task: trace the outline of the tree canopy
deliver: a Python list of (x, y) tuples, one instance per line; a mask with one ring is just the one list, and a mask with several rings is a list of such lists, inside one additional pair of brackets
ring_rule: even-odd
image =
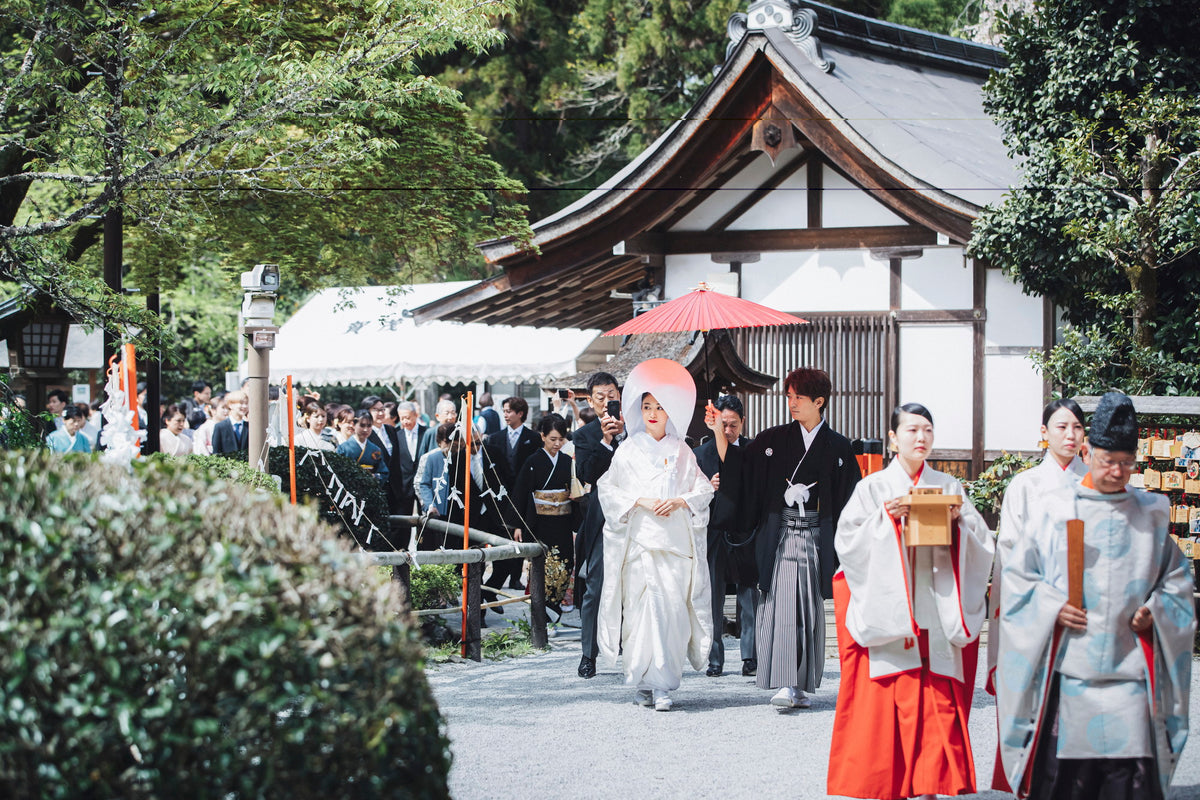
[(9, 0), (0, 14), (0, 276), (30, 286), (82, 320), (118, 326), (132, 323), (157, 331), (157, 323), (122, 298), (109, 296), (97, 270), (101, 218), (113, 206), (124, 210), (130, 278), (144, 290), (169, 289), (180, 281), (183, 265), (206, 258), (233, 274), (264, 259), (281, 263), (287, 281), (310, 286), (336, 279), (346, 283), (394, 282), (467, 257), (476, 239), (526, 231), (519, 187), (483, 152), (484, 140), (470, 125), (458, 95), (416, 69), (419, 59), (456, 48), (478, 51), (503, 37), (490, 20), (507, 9), (503, 0), (285, 0), (176, 0), (168, 4), (121, 0)]
[(1197, 202), (1200, 198), (1200, 50), (1200, 18), (1162, 0), (1046, 0), (1030, 12), (1018, 11), (999, 20), (1011, 66), (994, 74), (986, 88), (985, 106), (1002, 128), (1011, 155), (1022, 163), (1024, 177), (1004, 203), (985, 211), (976, 226), (970, 252), (1003, 268), (1028, 290), (1051, 298), (1073, 326), (1064, 343), (1044, 364), (1067, 391), (1096, 391), (1115, 385), (1140, 393), (1200, 390), (1200, 372), (1195, 367), (1197, 309), (1200, 305), (1200, 228), (1197, 224)]

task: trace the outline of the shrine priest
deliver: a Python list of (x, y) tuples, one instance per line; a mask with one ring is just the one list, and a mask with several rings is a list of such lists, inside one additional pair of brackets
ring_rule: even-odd
[(848, 439), (832, 430), (823, 418), (832, 389), (828, 375), (819, 369), (801, 368), (791, 371), (784, 381), (791, 423), (762, 431), (747, 447), (743, 460), (743, 508), (749, 517), (743, 519), (743, 528), (755, 530), (755, 555), (762, 594), (758, 605), (755, 642), (757, 653), (756, 685), (761, 689), (777, 689), (770, 704), (786, 709), (811, 707), (808, 695), (820, 686), (825, 661), (825, 624), (824, 599), (831, 597), (831, 580), (837, 566), (833, 538), (842, 509), (862, 476)]
[[(996, 680), (1002, 763), (1009, 783), (1022, 798), (1163, 798), (1186, 740), (1195, 620), (1192, 578), (1180, 550), (1169, 536), (1169, 503), (1166, 497), (1127, 487), (1137, 448), (1138, 425), (1130, 397), (1111, 391), (1102, 397), (1089, 430), (1090, 472), (1078, 484), (1047, 492), (1022, 530), (1001, 530), (1006, 551), (1001, 580), (1001, 641)], [(1066, 530), (1068, 519), (1083, 521), (1082, 606), (1071, 604)]]

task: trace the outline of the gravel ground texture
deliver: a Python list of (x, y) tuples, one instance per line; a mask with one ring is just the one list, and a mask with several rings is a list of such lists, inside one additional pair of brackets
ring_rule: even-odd
[[(726, 674), (713, 678), (686, 669), (670, 713), (640, 707), (619, 671), (603, 670), (589, 681), (575, 675), (580, 655), (577, 613), (568, 613), (556, 628), (548, 651), (514, 659), (431, 665), (427, 674), (446, 720), (454, 758), (450, 782), (452, 795), (459, 800), (490, 798), (677, 798), (700, 799), (823, 798), (839, 676), (837, 660), (827, 660), (822, 684), (809, 710), (782, 710), (767, 704), (772, 693), (755, 688), (753, 678), (741, 676), (737, 640), (726, 636)], [(996, 750), (995, 703), (981, 688), (975, 691), (970, 729), (979, 786), (989, 785)], [(1200, 760), (1193, 740), (1185, 751), (1168, 798), (1200, 800)], [(503, 618), (488, 613), (485, 634), (505, 628), (523, 606), (511, 607)], [(1193, 728), (1200, 727), (1200, 692), (1196, 692), (1200, 667), (1196, 665), (1191, 702)], [(982, 790), (978, 798), (1004, 798), (1012, 795)]]

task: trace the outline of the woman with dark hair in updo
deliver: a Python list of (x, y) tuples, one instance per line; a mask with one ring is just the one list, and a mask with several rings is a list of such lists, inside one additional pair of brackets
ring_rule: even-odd
[[(888, 799), (974, 793), (975, 774), (967, 728), (976, 671), (979, 632), (986, 617), (986, 596), (994, 549), (993, 537), (957, 478), (926, 465), (935, 438), (932, 416), (926, 407), (911, 402), (894, 409), (888, 436), (894, 457), (888, 467), (861, 480), (842, 512), (834, 543), (841, 564), (833, 583), (841, 678), (828, 771), (827, 794)], [(961, 497), (961, 505), (951, 505), (951, 544), (907, 547), (905, 531), (912, 493), (921, 488)]]
[(160, 432), (160, 452), (173, 456), (183, 456), (191, 454), (193, 450), (193, 443), (190, 431), (186, 430), (186, 416), (184, 406), (171, 404), (162, 416), (163, 427)]
[(334, 445), (321, 436), (327, 421), (325, 407), (316, 400), (310, 399), (302, 405), (300, 424), (296, 432), (295, 441), (296, 446), (330, 451), (334, 451)]
[[(993, 572), (996, 577), (992, 584), (990, 602), (990, 613), (994, 624), (990, 625), (987, 646), (988, 667), (987, 688), (989, 693), (995, 694), (994, 680), (1000, 645), (999, 611), (1000, 607), (1000, 574), (1005, 556), (1013, 550), (1016, 535), (1026, 528), (1035, 502), (1046, 492), (1081, 481), (1088, 471), (1081, 457), (1086, 437), (1086, 426), (1082, 409), (1073, 399), (1065, 398), (1052, 401), (1043, 409), (1041, 439), (1046, 452), (1040, 464), (1013, 477), (1004, 494), (998, 531), (996, 561)], [(995, 790), (1010, 791), (998, 756), (991, 785)]]
[[(569, 574), (573, 574), (574, 556), (572, 536), (576, 523), (575, 504), (570, 497), (573, 458), (560, 450), (567, 441), (567, 423), (561, 415), (551, 413), (542, 417), (537, 428), (544, 446), (527, 458), (515, 477), (514, 502), (533, 539), (558, 550), (558, 556), (564, 563)], [(518, 541), (523, 541), (523, 532), (517, 528), (514, 537)]]

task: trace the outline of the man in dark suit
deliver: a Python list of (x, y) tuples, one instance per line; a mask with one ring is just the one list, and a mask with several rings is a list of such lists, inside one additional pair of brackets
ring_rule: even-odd
[[(736, 545), (748, 537), (739, 535), (742, 455), (750, 440), (741, 435), (744, 423), (744, 406), (736, 395), (723, 395), (714, 403), (720, 422), (724, 444), (712, 436), (694, 451), (700, 468), (712, 481), (716, 492), (711, 503), (707, 542), (707, 554), (712, 597), (713, 640), (706, 674), (713, 678), (723, 673), (725, 659), (724, 646), (722, 639), (726, 585), (730, 582), (737, 584), (738, 610), (743, 675), (754, 675), (756, 670), (754, 633), (756, 590), (753, 565), (753, 543)], [(731, 560), (736, 557), (741, 570), (730, 570)], [(750, 569), (745, 568), (748, 560)]]
[[(421, 447), (421, 439), (425, 437), (426, 428), (419, 423), (415, 403), (396, 404), (397, 427), (388, 426), (395, 438), (392, 444), (390, 471), (391, 512), (409, 515), (415, 511), (416, 499), (416, 466), (425, 452)], [(430, 540), (419, 544), (426, 549), (437, 549), (437, 543)], [(400, 539), (407, 542), (407, 537), (401, 535)]]
[(243, 391), (237, 390), (227, 394), (226, 399), (230, 416), (214, 425), (212, 437), (212, 451), (214, 455), (228, 455), (246, 459), (248, 450), (249, 406), (248, 395)]
[[(411, 508), (406, 511), (400, 510), (400, 503), (394, 487), (392, 475), (399, 446), (399, 440), (396, 429), (386, 421), (386, 406), (378, 396), (371, 395), (364, 398), (360, 405), (360, 410), (368, 411), (371, 417), (372, 427), (368, 440), (382, 450), (390, 479), (384, 486), (390, 514), (404, 514), (411, 513)], [(397, 541), (401, 545), (407, 541), (405, 537), (397, 537)]]
[(583, 522), (576, 539), (576, 560), (581, 588), (576, 589), (575, 596), (580, 599), (582, 657), (577, 672), (580, 677), (590, 678), (596, 675), (595, 660), (599, 653), (597, 639), (597, 623), (603, 576), (603, 538), (604, 515), (596, 496), (595, 484), (608, 469), (624, 433), (624, 423), (619, 414), (610, 417), (606, 407), (611, 400), (620, 403), (621, 393), (615, 377), (608, 373), (598, 371), (588, 381), (588, 399), (597, 417), (574, 433), (576, 473), (579, 480), (592, 488), (583, 498)]
[[(528, 526), (521, 520), (512, 494), (515, 487), (517, 472), (527, 459), (543, 445), (540, 436), (524, 425), (529, 409), (527, 401), (523, 397), (513, 396), (503, 402), (505, 428), (484, 439), (485, 478), (494, 501), (498, 505), (507, 535), (511, 537), (516, 530), (528, 530)], [(510, 588), (521, 589), (520, 578), (522, 562), (519, 558), (492, 562), (492, 573), (484, 584), (491, 588), (502, 588), (507, 580)], [(506, 495), (505, 499), (496, 502), (501, 494)]]

